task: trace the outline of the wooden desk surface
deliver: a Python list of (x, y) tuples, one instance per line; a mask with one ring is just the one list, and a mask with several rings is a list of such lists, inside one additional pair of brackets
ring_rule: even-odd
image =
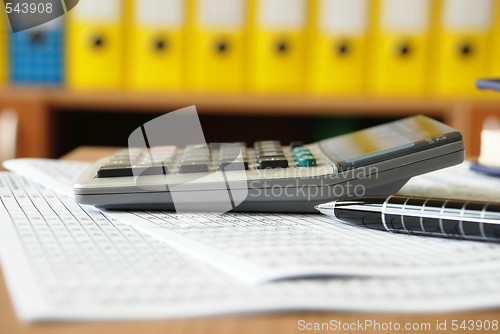
[[(70, 322), (62, 323), (41, 323), (29, 324), (20, 322), (16, 317), (2, 274), (0, 278), (0, 334), (75, 334), (102, 333), (110, 334), (114, 333), (125, 334), (139, 333), (143, 334), (150, 333), (167, 334), (182, 333), (187, 334), (206, 333), (223, 334), (227, 333), (250, 334), (270, 333), (268, 334), (316, 332), (312, 331), (299, 330), (298, 323), (301, 319), (308, 323), (327, 323), (333, 320), (348, 323), (369, 320), (381, 324), (398, 323), (403, 327), (407, 323), (422, 329), (410, 331), (414, 333), (489, 333), (500, 332), (500, 330), (479, 330), (473, 331), (461, 329), (453, 331), (451, 325), (453, 320), (464, 321), (474, 320), (475, 321), (496, 320), (500, 321), (500, 310), (491, 310), (468, 312), (424, 314), (352, 313), (340, 312), (310, 312), (232, 316), (193, 318), (161, 321), (133, 322), (101, 322), (79, 323)], [(84, 147), (78, 149), (63, 157), (63, 159), (74, 160), (92, 161), (104, 156), (110, 155), (115, 149), (108, 148)], [(365, 331), (345, 330), (325, 330), (317, 332), (346, 333), (391, 333), (392, 331), (379, 331), (367, 327)], [(436, 330), (436, 323), (446, 321), (447, 329), (443, 331)], [(429, 324), (430, 329), (424, 329), (425, 324)]]

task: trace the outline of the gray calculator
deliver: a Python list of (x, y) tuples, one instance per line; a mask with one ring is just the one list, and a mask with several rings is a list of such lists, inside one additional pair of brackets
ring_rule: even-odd
[(461, 163), (464, 159), (464, 146), (461, 133), (441, 122), (419, 115), (309, 144), (294, 142), (285, 146), (275, 140), (258, 141), (249, 146), (244, 143), (193, 143), (184, 147), (173, 146), (168, 143), (150, 147), (131, 147), (118, 151), (112, 156), (99, 160), (80, 176), (74, 187), (77, 202), (109, 209), (155, 209), (185, 211), (210, 211), (315, 212), (314, 205), (342, 198), (391, 195), (398, 191), (411, 177)]

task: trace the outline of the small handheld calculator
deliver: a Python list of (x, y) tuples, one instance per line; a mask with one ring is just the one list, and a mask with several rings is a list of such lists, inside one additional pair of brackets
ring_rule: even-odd
[(464, 159), (464, 146), (461, 134), (453, 128), (430, 118), (420, 115), (309, 144), (294, 142), (285, 146), (276, 140), (258, 141), (249, 146), (244, 143), (219, 143), (215, 144), (197, 143), (183, 147), (165, 145), (149, 147), (132, 147), (118, 151), (112, 156), (99, 160), (80, 176), (74, 187), (77, 202), (109, 209), (156, 209), (198, 211), (314, 212), (314, 205), (342, 198), (369, 196), (385, 196), (395, 193), (413, 176), (461, 163)]

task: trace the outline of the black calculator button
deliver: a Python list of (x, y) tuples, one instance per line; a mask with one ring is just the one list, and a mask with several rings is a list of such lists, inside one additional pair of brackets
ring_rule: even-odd
[(133, 166), (125, 164), (121, 165), (115, 164), (117, 165), (109, 165), (101, 166), (97, 172), (97, 178), (123, 177), (138, 176), (145, 175), (143, 176), (156, 175), (168, 174), (168, 168), (162, 164), (148, 165), (137, 166)]
[(112, 165), (105, 165), (101, 166), (97, 172), (97, 178), (122, 177), (131, 176), (133, 176), (132, 166), (129, 163), (128, 165), (124, 164), (114, 164)]
[(247, 170), (249, 169), (248, 162), (244, 161), (245, 162), (239, 161), (220, 161), (218, 165), (218, 171), (236, 171)]
[(168, 174), (168, 167), (160, 163), (159, 164), (140, 166), (133, 166), (132, 169), (134, 175), (137, 176), (144, 176), (157, 175)]
[(270, 169), (277, 168), (287, 168), (288, 166), (288, 160), (283, 156), (277, 156), (275, 157), (264, 157), (259, 159), (258, 162), (258, 169), (265, 169), (272, 168)]
[(182, 162), (184, 163), (180, 165), (178, 169), (178, 173), (180, 174), (195, 173), (205, 173), (209, 172), (209, 168), (208, 164), (204, 163), (195, 163), (197, 162), (190, 163), (186, 163)]
[(290, 143), (290, 147), (293, 151), (294, 148), (301, 147), (303, 146), (303, 142), (299, 141), (294, 141)]

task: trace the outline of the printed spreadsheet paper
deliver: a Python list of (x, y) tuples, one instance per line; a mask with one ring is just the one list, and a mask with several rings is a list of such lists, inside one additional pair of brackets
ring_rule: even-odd
[(69, 162), (60, 160), (31, 158), (23, 158), (4, 161), (3, 166), (7, 169), (24, 176), (33, 181), (44, 185), (59, 193), (71, 196), (74, 194), (73, 185), (81, 172), (91, 165), (90, 163), (84, 162)]
[[(200, 214), (181, 214), (159, 211), (138, 211), (124, 212), (110, 211), (109, 214), (131, 225), (135, 228), (167, 242), (178, 249), (188, 253), (240, 279), (253, 283), (259, 283), (281, 279), (328, 275), (328, 276), (351, 275), (372, 277), (409, 276), (422, 276), (461, 273), (490, 269), (500, 270), (500, 244), (495, 244), (395, 234), (365, 229), (344, 224), (322, 215), (234, 213), (222, 215)], [(32, 159), (8, 163), (11, 167), (17, 163), (16, 170), (38, 179), (50, 180), (50, 174), (57, 175), (59, 169), (66, 171), (53, 180), (59, 189), (74, 182), (68, 178), (65, 182), (61, 175), (70, 175), (69, 170), (74, 172), (86, 166), (63, 162)], [(468, 170), (468, 164), (414, 178), (407, 186), (423, 190), (427, 178), (431, 178), (435, 187), (439, 187), (438, 179), (447, 180), (443, 175), (462, 175), (461, 180), (469, 180), (477, 176)], [(45, 169), (48, 174), (44, 177), (35, 174), (35, 168), (41, 174)], [(470, 196), (471, 186), (462, 185), (463, 189), (469, 189)], [(431, 186), (426, 188), (432, 192)], [(42, 167), (47, 162), (47, 168)]]
[(457, 275), (447, 275), (419, 278), (343, 278), (286, 280), (258, 285), (249, 285), (236, 280), (148, 235), (134, 230), (131, 226), (92, 208), (80, 206), (70, 197), (58, 194), (47, 188), (14, 174), (2, 172), (0, 176), (0, 257), (6, 282), (19, 318), (29, 321), (58, 320), (81, 320), (144, 319), (251, 312), (298, 310), (393, 311), (440, 311), (495, 307), (500, 305), (500, 270), (486, 270)]
[(488, 176), (471, 170), (470, 163), (466, 162), (460, 165), (437, 171), (413, 178), (399, 191), (399, 194), (410, 196), (429, 196), (443, 198), (500, 202), (500, 178)]

